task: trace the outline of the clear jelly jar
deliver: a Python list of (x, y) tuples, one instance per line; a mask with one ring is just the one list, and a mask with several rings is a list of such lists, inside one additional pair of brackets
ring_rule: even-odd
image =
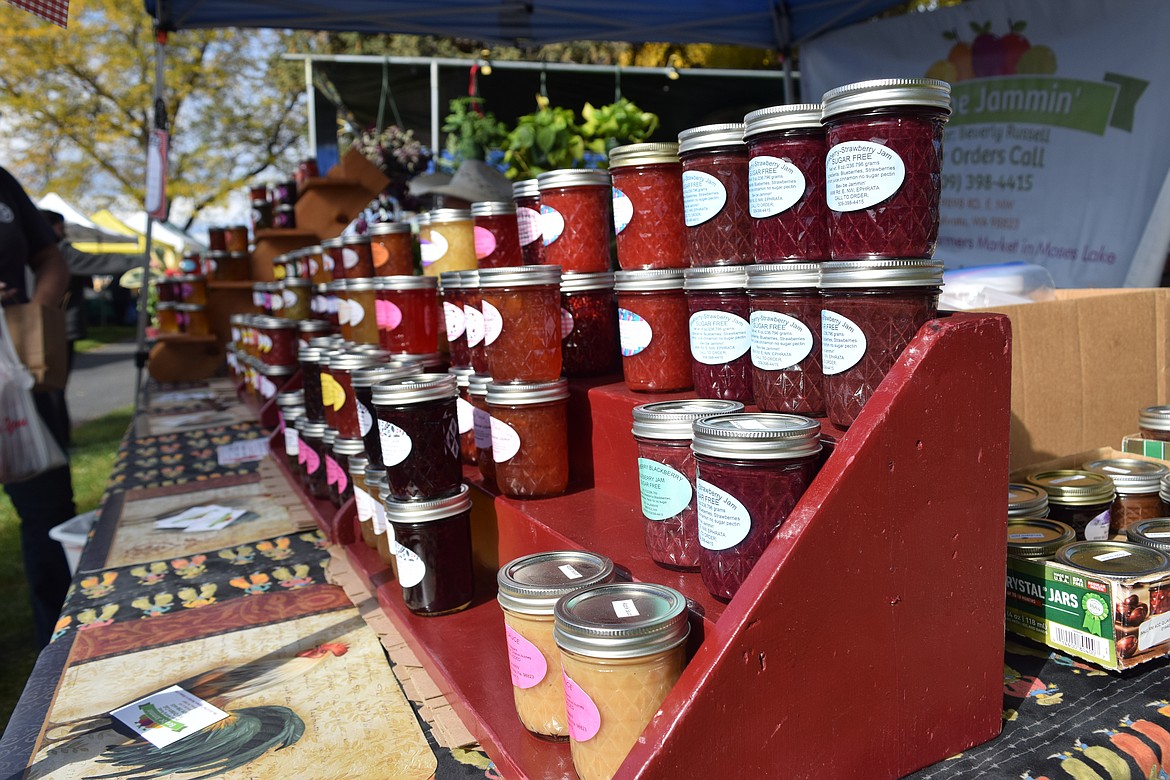
[(479, 284), (479, 271), (465, 271), (460, 273), (462, 284), (462, 295), (465, 327), (470, 364), (477, 374), (487, 374), (489, 369), (486, 350), (484, 342), (485, 326), (482, 305), (482, 295)]
[(582, 589), (561, 598), (554, 607), (554, 639), (560, 651), (571, 754), (574, 769), (581, 780), (608, 780), (612, 778), (679, 678), (685, 665), (685, 644), (690, 631), (686, 599), (678, 592), (665, 586), (648, 583), (609, 583)]
[(1076, 540), (1076, 535), (1072, 528), (1066, 524), (1058, 521), (1041, 518), (1008, 518), (1007, 552), (1009, 556), (1034, 560), (1051, 560), (1060, 548)]
[(495, 465), (495, 480), (501, 492), (510, 498), (538, 498), (559, 495), (565, 492), (569, 481), (567, 415), (568, 387), (567, 380), (560, 378), (552, 382), (499, 384), (493, 380), (487, 387), (486, 402), (491, 418), (492, 455)]
[(511, 202), (477, 202), (472, 205), (470, 210), (474, 225), (475, 249), (478, 268), (510, 267), (523, 265), (518, 224), (515, 204)]
[(743, 266), (708, 266), (684, 271), (684, 288), (689, 314), (688, 326), (693, 383), (696, 394), (701, 398), (713, 398), (752, 403), (753, 396), (750, 349), (751, 341), (749, 302), (745, 289), (747, 277)]
[(405, 378), (423, 373), (421, 367), (415, 364), (404, 365), (392, 364), (390, 365), (379, 365), (353, 370), (351, 378), (356, 404), (360, 434), (364, 442), (368, 458), (372, 466), (383, 467), (379, 428), (372, 400), (373, 386), (384, 381)]
[(611, 177), (606, 170), (563, 169), (542, 173), (537, 178), (540, 193), (542, 238), (544, 247), (542, 263), (560, 267), (564, 272), (579, 273), (596, 273), (610, 270), (611, 195)]
[(491, 376), (474, 374), (469, 378), (468, 387), (469, 400), (473, 408), (473, 432), (475, 448), (475, 464), (478, 468), (484, 481), (491, 484), (495, 484), (495, 465), (492, 453), (491, 415), (486, 401), (487, 389), (491, 382)]
[(609, 154), (609, 168), (612, 178), (613, 217), (619, 266), (624, 270), (679, 268), (687, 267), (686, 236), (683, 207), (682, 180), (682, 165), (678, 159), (678, 143), (640, 143), (614, 147)]
[(656, 402), (633, 408), (633, 433), (638, 452), (637, 463), (646, 548), (652, 560), (665, 568), (687, 571), (698, 571), (700, 551), (694, 494), (695, 468), (691, 446), (694, 420), (713, 415), (740, 412), (745, 407), (741, 402), (709, 399)]
[(502, 610), (516, 711), (521, 722), (529, 732), (539, 737), (559, 741), (568, 740), (568, 728), (563, 679), (560, 673), (560, 654), (553, 636), (554, 608), (560, 598), (579, 589), (613, 581), (615, 572), (613, 561), (603, 556), (583, 551), (551, 551), (524, 556), (505, 564), (497, 573), (498, 601)]
[(768, 413), (742, 413), (709, 417), (695, 421), (693, 445), (696, 467), (696, 497), (700, 547), (700, 570), (704, 584), (714, 597), (731, 600), (811, 482), (818, 469), (820, 423), (803, 416)]
[(467, 465), (476, 465), (476, 452), (473, 425), (474, 421), (473, 407), (470, 402), (469, 389), (470, 379), (474, 372), (470, 367), (450, 367), (447, 372), (455, 377), (458, 395), (456, 400), (457, 414), (457, 423), (460, 442), (460, 449), (462, 462)]
[(1086, 471), (1095, 472), (1110, 477), (1114, 484), (1116, 496), (1111, 509), (1110, 535), (1124, 534), (1131, 525), (1142, 520), (1164, 516), (1164, 509), (1159, 492), (1162, 481), (1170, 472), (1166, 465), (1152, 461), (1133, 458), (1106, 458), (1087, 462), (1081, 467)]
[(614, 291), (614, 277), (612, 271), (593, 274), (564, 274), (561, 278), (561, 324), (563, 373), (570, 378), (602, 375), (617, 372), (620, 353), (617, 307)]
[(393, 354), (430, 354), (438, 351), (440, 322), (438, 288), (438, 278), (426, 276), (382, 276), (371, 280), (376, 290), (375, 316), (377, 331), (377, 343), (385, 350)]
[(1048, 493), (1040, 487), (1019, 483), (1011, 483), (1008, 487), (1008, 519), (1041, 519), (1049, 517)]
[(820, 282), (823, 299), (821, 334), (823, 385), (827, 415), (834, 425), (845, 429), (852, 424), (865, 404), (921, 327), (936, 315), (943, 270), (942, 264), (920, 259), (904, 260), (878, 260), (829, 263), (822, 265)]
[(1045, 490), (1048, 494), (1049, 518), (1071, 525), (1080, 540), (1104, 540), (1108, 538), (1111, 525), (1111, 508), (1115, 498), (1114, 482), (1107, 476), (1098, 473), (1072, 469), (1060, 469), (1033, 473), (1026, 476), (1027, 483)]
[(1140, 436), (1145, 439), (1163, 441), (1170, 441), (1170, 406), (1152, 406), (1142, 409), (1139, 413)]
[(615, 288), (618, 305), (619, 342), (624, 380), (628, 389), (638, 392), (671, 392), (692, 389), (693, 379), (689, 349), (689, 314), (685, 295), (683, 270), (678, 269), (642, 271), (620, 271), (615, 273)]
[(753, 253), (757, 263), (774, 263), (787, 261), (814, 262), (830, 259), (828, 208), (825, 199), (825, 176), (826, 134), (821, 125), (821, 104), (792, 104), (761, 109), (745, 115), (744, 138), (749, 150), (748, 177), (750, 223)]
[(560, 289), (561, 268), (550, 265), (478, 270), (484, 320), (484, 336), (489, 372), (495, 383), (552, 381), (560, 377), (562, 371)]
[(415, 376), (381, 382), (372, 388), (372, 400), (378, 420), (382, 460), (385, 467), (391, 496), (397, 500), (428, 499), (456, 493), (462, 480), (456, 414), (456, 378), (446, 374), (420, 374)]
[(375, 276), (387, 276), (413, 275), (415, 266), (415, 242), (410, 222), (386, 222), (371, 225), (368, 230), (372, 260)]
[(469, 210), (444, 208), (428, 212), (418, 217), (421, 262), (424, 275), (435, 276), (446, 271), (476, 269), (476, 260), (473, 221)]
[(396, 560), (397, 577), (405, 604), (414, 614), (426, 617), (444, 615), (459, 611), (470, 605), (474, 594), (474, 576), (470, 516), (472, 504), (468, 486), (460, 483), (454, 495), (440, 498), (409, 501), (388, 498), (384, 501), (385, 517), (393, 533), (391, 549)]
[(747, 271), (747, 289), (750, 311), (752, 382), (754, 399), (759, 408), (764, 411), (820, 416), (825, 413), (821, 348), (821, 316), (822, 302), (819, 288), (820, 265), (816, 263), (785, 263), (748, 266)]
[(749, 209), (748, 174), (748, 150), (742, 139), (744, 126), (740, 123), (699, 126), (679, 133), (679, 154), (683, 169), (682, 181), (688, 262), (691, 267), (715, 265), (741, 265), (753, 262)]
[(540, 190), (536, 178), (514, 182), (512, 186), (518, 226), (518, 235), (521, 248), (522, 261), (524, 265), (537, 265), (543, 263), (543, 236), (541, 218)]
[(442, 304), (443, 320), (450, 358), (450, 362), (453, 367), (470, 367), (471, 361), (466, 324), (466, 315), (464, 309), (463, 272), (445, 272), (439, 276), (440, 296)]
[(826, 92), (822, 99), (822, 121), (826, 129), (828, 150), (825, 165), (826, 197), (830, 219), (830, 247), (832, 260), (933, 256), (938, 233), (941, 181), (943, 130), (950, 113), (950, 85), (934, 79), (883, 79), (846, 85)]

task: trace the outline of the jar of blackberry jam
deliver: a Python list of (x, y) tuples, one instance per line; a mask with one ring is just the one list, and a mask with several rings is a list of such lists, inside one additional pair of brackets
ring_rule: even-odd
[(613, 185), (613, 214), (618, 264), (625, 270), (674, 268), (685, 268), (687, 264), (686, 243), (682, 188), (682, 167), (678, 157), (678, 143), (640, 143), (615, 147), (609, 154), (609, 164)]
[(482, 304), (482, 295), (479, 284), (479, 271), (461, 271), (464, 321), (470, 364), (477, 374), (488, 374), (488, 363), (486, 349), (484, 342), (485, 328)]
[(475, 447), (475, 463), (478, 467), (484, 482), (495, 484), (495, 464), (492, 455), (492, 447), (491, 415), (486, 402), (487, 389), (491, 382), (491, 376), (475, 374), (469, 378), (468, 391), (469, 399), (473, 407), (473, 431)]
[(455, 377), (458, 395), (456, 400), (458, 429), (460, 440), (461, 461), (467, 465), (476, 465), (476, 455), (473, 425), (474, 421), (473, 408), (470, 402), (469, 389), (470, 379), (474, 372), (470, 367), (450, 367), (447, 372)]
[(444, 615), (459, 611), (470, 605), (474, 592), (474, 577), (470, 520), (471, 501), (468, 485), (459, 484), (454, 495), (439, 498), (410, 501), (388, 498), (384, 503), (386, 519), (393, 533), (392, 550), (396, 559), (397, 577), (405, 604), (414, 614), (425, 617)]
[(611, 176), (606, 170), (563, 169), (542, 173), (537, 178), (540, 193), (542, 237), (544, 248), (542, 263), (560, 267), (564, 272), (581, 273), (596, 273), (610, 270), (611, 194)]
[(484, 339), (490, 373), (496, 383), (519, 382), (547, 382), (559, 378), (562, 370), (560, 289), (561, 268), (550, 265), (478, 270), (484, 317)]
[(411, 377), (381, 382), (372, 388), (372, 398), (378, 421), (382, 460), (386, 470), (390, 494), (397, 500), (427, 499), (451, 494), (457, 491), (462, 479), (457, 421), (455, 377), (447, 374), (421, 374)]
[(385, 350), (394, 354), (430, 354), (438, 351), (438, 331), (440, 324), (438, 289), (438, 278), (426, 276), (384, 276), (370, 280), (376, 291), (376, 311), (377, 343)]
[(755, 401), (761, 410), (819, 416), (825, 412), (821, 349), (821, 297), (819, 287), (820, 265), (816, 263), (785, 263), (748, 266), (747, 271), (747, 291), (750, 307), (752, 382)]
[(380, 435), (372, 400), (372, 387), (380, 382), (405, 378), (422, 373), (421, 367), (416, 365), (378, 365), (370, 367), (357, 369), (352, 372), (352, 381), (359, 424), (359, 433), (365, 444), (365, 448), (372, 466), (383, 467), (381, 452)]
[(466, 328), (466, 316), (464, 310), (464, 296), (462, 282), (462, 272), (444, 272), (439, 278), (445, 332), (450, 356), (451, 367), (471, 367)]
[(615, 272), (615, 288), (618, 304), (619, 336), (623, 375), (627, 387), (634, 392), (671, 392), (691, 389), (693, 381), (688, 343), (689, 335), (689, 313), (683, 288), (684, 278), (682, 269)]
[(302, 345), (298, 352), (298, 360), (301, 366), (302, 374), (302, 386), (304, 393), (305, 414), (308, 421), (321, 423), (325, 421), (323, 401), (321, 391), (321, 364), (324, 354), (323, 349)]
[(821, 321), (822, 365), (827, 416), (834, 425), (845, 429), (852, 424), (865, 404), (921, 327), (936, 315), (943, 270), (942, 264), (923, 259), (835, 262), (822, 265), (820, 282), (823, 298)]
[(474, 224), (474, 234), (477, 263), (479, 268), (491, 268), (519, 266), (523, 264), (520, 246), (519, 230), (515, 204), (511, 202), (479, 202), (473, 204), (470, 209)]
[(543, 237), (541, 219), (540, 191), (536, 178), (514, 182), (512, 186), (518, 226), (518, 232), (523, 265), (537, 265), (543, 263)]
[(711, 266), (686, 270), (684, 284), (689, 314), (689, 338), (694, 389), (700, 398), (714, 398), (751, 403), (753, 398), (750, 351), (751, 341), (749, 303), (745, 288), (747, 276), (743, 266)]
[(1061, 469), (1034, 473), (1027, 476), (1027, 483), (1045, 490), (1048, 494), (1049, 518), (1066, 523), (1072, 527), (1080, 540), (1102, 541), (1108, 539), (1111, 524), (1111, 510), (1116, 494), (1113, 481), (1107, 476), (1098, 473), (1072, 469)]
[(743, 413), (708, 417), (695, 421), (693, 445), (696, 468), (696, 500), (700, 547), (700, 569), (703, 581), (712, 596), (731, 600), (811, 482), (818, 469), (818, 457), (821, 450), (819, 422), (801, 416), (766, 413)]
[(753, 252), (756, 263), (765, 263), (819, 261), (829, 259), (829, 218), (824, 191), (826, 143), (820, 104), (796, 104), (764, 108), (745, 115), (744, 139), (749, 149), (748, 177), (750, 222)]
[(411, 227), (408, 222), (389, 222), (372, 224), (369, 229), (371, 255), (375, 274), (381, 276), (413, 275), (415, 266), (415, 243)]
[(1151, 406), (1143, 409), (1139, 412), (1139, 425), (1141, 437), (1149, 440), (1170, 441), (1170, 406)]
[(563, 274), (561, 280), (561, 324), (563, 373), (570, 377), (579, 377), (603, 375), (617, 371), (620, 352), (617, 307), (614, 291), (614, 277), (612, 271), (593, 274)]
[(568, 381), (561, 378), (550, 382), (515, 384), (497, 384), (494, 380), (487, 388), (486, 402), (491, 415), (492, 453), (496, 469), (495, 479), (501, 493), (512, 498), (538, 498), (559, 495), (566, 490), (569, 480), (567, 417)]
[(742, 139), (744, 126), (740, 123), (699, 126), (679, 133), (679, 154), (683, 169), (682, 180), (688, 261), (691, 267), (715, 265), (741, 265), (753, 262), (750, 226), (748, 180), (748, 150)]
[(741, 402), (709, 399), (693, 399), (645, 404), (633, 408), (633, 433), (638, 449), (638, 470), (642, 513), (645, 519), (645, 544), (652, 560), (666, 568), (687, 571), (698, 571), (700, 551), (693, 486), (695, 479), (695, 466), (691, 447), (694, 421), (705, 417), (742, 411), (744, 407)]
[(826, 129), (828, 150), (825, 164), (826, 199), (830, 215), (830, 252), (833, 260), (877, 258), (931, 257), (935, 249), (939, 224), (943, 131), (950, 114), (950, 85), (943, 81), (928, 79), (887, 79), (854, 83), (831, 90), (822, 97), (822, 121)]

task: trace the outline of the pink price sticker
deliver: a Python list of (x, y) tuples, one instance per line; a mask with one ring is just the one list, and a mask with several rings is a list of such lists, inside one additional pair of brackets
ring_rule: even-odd
[(519, 688), (526, 689), (534, 687), (544, 679), (547, 673), (547, 662), (540, 650), (531, 642), (518, 633), (510, 625), (505, 625), (506, 635), (508, 646), (509, 666), (513, 685)]
[(326, 456), (325, 460), (326, 470), (327, 484), (336, 485), (338, 493), (344, 493), (348, 484), (348, 478), (345, 472), (337, 461), (330, 456)]
[(393, 331), (400, 325), (403, 319), (402, 311), (397, 305), (390, 301), (382, 300), (375, 301), (375, 310), (376, 322), (380, 330)]
[(496, 250), (497, 244), (495, 236), (489, 229), (477, 225), (473, 228), (475, 253), (477, 260), (481, 260), (489, 256)]
[(305, 456), (304, 462), (307, 474), (313, 474), (317, 472), (321, 465), (321, 461), (319, 455), (310, 447), (301, 447), (299, 453), (303, 452)]
[(601, 722), (599, 710), (588, 694), (577, 685), (566, 673), (562, 672), (567, 715), (570, 736), (572, 740), (579, 743), (587, 741), (595, 736), (600, 728)]

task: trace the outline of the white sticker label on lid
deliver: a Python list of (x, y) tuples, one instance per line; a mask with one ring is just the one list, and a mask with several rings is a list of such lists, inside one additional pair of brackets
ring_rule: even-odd
[(751, 517), (747, 510), (739, 500), (729, 493), (701, 479), (696, 479), (696, 499), (698, 528), (700, 545), (705, 549), (716, 551), (728, 549), (738, 544), (746, 538), (751, 528)]
[(616, 616), (620, 618), (629, 617), (634, 617), (641, 616), (632, 600), (627, 599), (625, 600), (618, 600), (611, 603)]
[(830, 149), (826, 157), (826, 197), (829, 208), (838, 212), (847, 212), (865, 209), (878, 204), (895, 194), (905, 181), (905, 165), (901, 157), (894, 151), (883, 145), (867, 141), (849, 141), (838, 144)]
[(584, 576), (572, 566), (567, 564), (558, 566), (559, 569), (568, 579), (573, 580), (578, 579)]
[(612, 188), (613, 212), (613, 218), (615, 233), (620, 234), (629, 224), (632, 220), (634, 213), (634, 209), (631, 199), (621, 190), (615, 187)]
[(804, 194), (807, 184), (803, 172), (787, 160), (770, 156), (761, 156), (750, 159), (748, 166), (749, 212), (751, 217), (762, 218), (774, 216), (792, 208)]
[(1050, 484), (1056, 484), (1054, 485), (1064, 484), (1069, 482), (1078, 481), (1086, 479), (1085, 475), (1070, 475), (1072, 476), (1061, 477), (1050, 480)]
[(1035, 533), (1016, 533), (1014, 534), (1009, 534), (1008, 538), (1014, 541), (1038, 539), (1043, 539), (1045, 534)]
[(751, 359), (754, 366), (765, 371), (785, 370), (794, 367), (811, 354), (814, 346), (813, 334), (803, 322), (788, 315), (769, 311), (753, 311), (750, 316), (751, 340)]
[(1149, 538), (1170, 538), (1170, 532), (1151, 532), (1143, 534)]
[(691, 353), (695, 360), (706, 365), (721, 365), (729, 363), (741, 357), (748, 352), (751, 346), (751, 329), (748, 321), (737, 315), (729, 312), (708, 310), (694, 313), (689, 320), (689, 330)]
[(821, 316), (823, 373), (828, 376), (841, 373), (857, 365), (865, 355), (867, 344), (866, 338), (859, 325), (845, 317), (826, 309)]
[(1094, 556), (1093, 559), (1100, 562), (1105, 562), (1131, 556), (1133, 554), (1127, 551), (1120, 550)]
[(727, 193), (723, 183), (716, 177), (700, 171), (683, 171), (682, 177), (684, 208), (684, 219), (686, 227), (693, 227), (708, 221), (719, 213), (726, 203)]

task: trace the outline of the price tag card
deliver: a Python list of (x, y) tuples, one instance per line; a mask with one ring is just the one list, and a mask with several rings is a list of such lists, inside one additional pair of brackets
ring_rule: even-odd
[(269, 454), (268, 441), (264, 438), (253, 439), (234, 442), (224, 445), (220, 445), (217, 449), (217, 458), (219, 465), (224, 466), (235, 465), (241, 463), (261, 460)]
[(162, 748), (201, 730), (228, 717), (228, 713), (177, 686), (173, 686), (111, 711), (110, 716), (127, 726), (139, 736), (157, 747)]

